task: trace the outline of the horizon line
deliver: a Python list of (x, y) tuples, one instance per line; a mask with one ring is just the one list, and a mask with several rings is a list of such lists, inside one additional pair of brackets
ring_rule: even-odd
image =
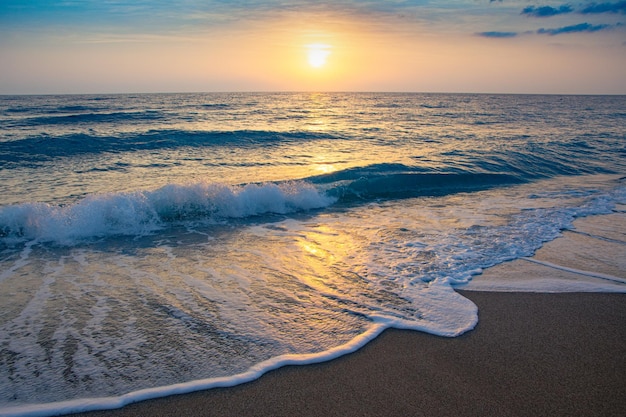
[(626, 92), (614, 93), (593, 93), (571, 92), (567, 93), (555, 92), (482, 92), (460, 91), (456, 92), (448, 91), (407, 91), (385, 90), (292, 90), (234, 90), (190, 91), (148, 91), (140, 92), (136, 91), (122, 92), (57, 92), (35, 93), (4, 93), (0, 92), (0, 97), (19, 96), (77, 96), (100, 95), (140, 95), (195, 94), (399, 94), (419, 94), (448, 95), (517, 95), (521, 96), (525, 95), (542, 96), (626, 96)]

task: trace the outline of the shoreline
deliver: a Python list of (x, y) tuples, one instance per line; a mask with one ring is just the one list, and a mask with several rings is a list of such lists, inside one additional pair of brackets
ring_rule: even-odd
[[(474, 329), (456, 337), (449, 338), (411, 330), (387, 329), (356, 351), (325, 362), (304, 365), (289, 365), (269, 371), (257, 379), (227, 388), (216, 388), (136, 402), (117, 409), (68, 414), (75, 417), (184, 416), (461, 416), (626, 416), (626, 397), (623, 392), (626, 375), (626, 271), (626, 212), (622, 210), (610, 214), (577, 219), (573, 230), (546, 244), (530, 258), (524, 258), (490, 267), (457, 292), (478, 306), (478, 323)], [(611, 278), (609, 292), (583, 292), (607, 277)], [(578, 288), (581, 292), (550, 292), (550, 288)], [(547, 292), (531, 292), (537, 286)]]
[[(584, 288), (598, 279), (595, 275), (625, 278), (626, 213), (622, 210), (610, 214), (576, 219), (573, 230), (546, 244), (530, 259), (540, 264), (521, 259), (487, 269), (459, 292), (478, 306), (479, 321), (474, 329), (454, 338), (447, 338), (410, 330), (388, 329), (357, 351), (327, 362), (302, 366), (287, 366), (270, 371), (253, 381), (232, 387), (207, 390), (133, 403), (119, 409), (73, 414), (74, 417), (187, 416), (426, 416), (430, 417), (451, 416), (621, 416), (626, 415), (626, 398), (623, 394), (626, 372), (626, 292), (549, 292), (552, 287)], [(525, 292), (539, 286), (548, 292)], [(623, 285), (617, 282), (612, 290), (620, 290)], [(494, 283), (504, 283), (504, 287), (495, 288)]]
[(328, 362), (303, 366), (288, 366), (268, 372), (255, 381), (228, 388), (221, 388), (133, 403), (121, 409), (72, 414), (76, 417), (175, 416), (383, 416), (482, 416), (486, 415), (515, 416), (547, 415), (554, 416), (626, 416), (626, 398), (622, 395), (626, 374), (626, 294), (588, 293), (496, 293), (459, 291), (479, 306), (479, 322), (475, 329), (455, 338), (446, 338), (415, 331), (388, 329), (358, 351)]

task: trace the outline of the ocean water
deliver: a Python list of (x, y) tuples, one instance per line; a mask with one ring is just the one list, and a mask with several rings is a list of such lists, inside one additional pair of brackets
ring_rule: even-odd
[[(359, 348), (389, 326), (453, 337), (473, 328), (477, 321), (477, 306), (455, 292), (485, 268), (530, 254), (571, 227), (575, 218), (612, 212), (626, 201), (626, 97), (429, 94), (176, 94), (53, 96), (0, 96), (0, 415), (39, 415), (118, 407), (137, 400), (248, 381), (277, 366), (326, 360)], [(609, 291), (603, 279), (587, 290)]]

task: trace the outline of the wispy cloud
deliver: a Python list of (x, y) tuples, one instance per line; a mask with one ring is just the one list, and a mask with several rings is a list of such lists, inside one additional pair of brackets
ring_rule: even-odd
[[(576, 9), (570, 4), (565, 4), (555, 7), (547, 5), (545, 6), (529, 6), (524, 8), (520, 14), (530, 17), (546, 18), (558, 15), (571, 13), (588, 14), (621, 13), (626, 15), (626, 0), (612, 3), (608, 2), (604, 3), (597, 3), (593, 2), (580, 5)], [(492, 2), (495, 0), (489, 0)]]
[(615, 3), (591, 3), (583, 7), (580, 11), (581, 14), (590, 14), (613, 13), (619, 13), (626, 14), (626, 1), (622, 1)]
[[(577, 15), (626, 14), (626, 1), (622, 1), (615, 2), (608, 2), (602, 3), (590, 2), (574, 5), (567, 3), (556, 6), (546, 5), (524, 7), (519, 14), (525, 17), (546, 19), (561, 15), (569, 15), (569, 19), (571, 24), (553, 28), (543, 28), (531, 30), (522, 30), (518, 27), (514, 28), (518, 31), (487, 31), (475, 33), (476, 35), (489, 38), (513, 38), (521, 35), (534, 34), (553, 36), (572, 33), (591, 33), (610, 30), (620, 28), (626, 25), (621, 22), (615, 23), (615, 19), (613, 22), (576, 23), (571, 21)], [(503, 4), (503, 0), (490, 0), (490, 3), (498, 2)]]
[[(30, 36), (49, 39), (56, 34), (81, 33), (75, 37), (98, 39), (150, 39), (157, 36), (206, 39), (208, 32), (214, 33), (263, 31), (272, 24), (288, 28), (321, 25), (332, 28), (340, 28), (352, 23), (370, 32), (404, 34), (408, 38), (419, 32), (448, 33), (461, 32), (487, 38), (513, 38), (531, 33), (554, 35), (576, 32), (595, 32), (617, 26), (615, 16), (605, 22), (600, 19), (600, 14), (626, 14), (626, 0), (596, 3), (590, 0), (555, 0), (551, 6), (538, 0), (539, 4), (525, 7), (518, 1), (490, 0), (491, 7), (476, 6), (477, 0), (458, 0), (454, 2), (440, 2), (433, 0), (396, 0), (392, 1), (356, 0), (315, 1), (305, 0), (188, 0), (177, 2), (162, 0), (67, 0), (61, 1), (39, 0), (0, 0), (0, 43), (7, 39), (24, 39)], [(548, 20), (553, 17), (562, 20), (557, 24), (528, 26), (531, 19)], [(595, 20), (580, 17), (593, 14)], [(578, 23), (575, 16), (582, 20), (592, 23)]]
[(255, 24), (263, 25), (270, 20), (287, 20), (292, 17), (309, 22), (340, 23), (360, 21), (369, 24), (369, 28), (397, 29), (400, 22), (407, 26), (419, 24), (448, 27), (463, 19), (466, 11), (474, 8), (473, 0), (468, 0), (450, 5), (442, 5), (432, 0), (399, 0), (395, 1), (351, 0), (320, 1), (300, 0), (190, 0), (180, 1), (154, 0), (69, 0), (61, 1), (39, 0), (0, 0), (0, 33), (11, 30), (17, 32), (26, 27), (42, 32), (50, 28), (67, 28), (71, 30), (82, 30), (133, 33), (157, 33), (195, 29), (204, 30), (214, 28), (220, 29), (227, 25), (243, 27)]
[(558, 8), (550, 6), (541, 6), (537, 7), (533, 6), (528, 6), (522, 10), (521, 14), (531, 17), (550, 17), (561, 14), (565, 14), (573, 12), (573, 8), (569, 4), (565, 4), (558, 7)]
[(613, 28), (615, 26), (613, 25), (602, 24), (598, 25), (593, 25), (589, 23), (580, 23), (580, 24), (568, 26), (557, 28), (548, 29), (542, 28), (536, 31), (539, 34), (551, 35), (551, 36), (563, 34), (585, 32), (596, 32), (604, 30)]
[(488, 31), (484, 32), (480, 32), (476, 34), (479, 36), (490, 38), (512, 38), (518, 36), (518, 32), (511, 32), (491, 31)]

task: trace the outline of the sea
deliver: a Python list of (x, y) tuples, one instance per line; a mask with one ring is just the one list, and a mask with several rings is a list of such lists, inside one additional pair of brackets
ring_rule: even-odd
[[(0, 96), (0, 416), (42, 416), (118, 407), (144, 399), (244, 383), (280, 366), (326, 361), (358, 349), (387, 328), (403, 328), (452, 338), (472, 329), (478, 321), (477, 306), (457, 292), (491, 266), (528, 256), (572, 228), (576, 218), (624, 210), (626, 199), (626, 96), (358, 93), (187, 93), (167, 94)], [(625, 292), (626, 285), (599, 279), (580, 290)]]

